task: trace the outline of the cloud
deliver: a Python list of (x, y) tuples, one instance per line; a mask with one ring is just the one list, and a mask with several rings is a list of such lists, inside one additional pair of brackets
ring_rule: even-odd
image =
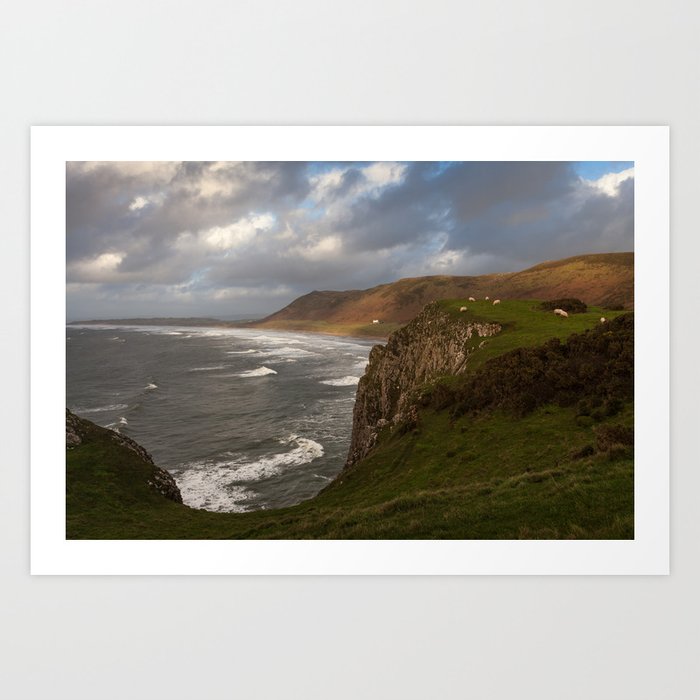
[(617, 173), (608, 173), (595, 180), (587, 180), (586, 182), (591, 186), (610, 197), (614, 197), (618, 195), (620, 185), (625, 181), (634, 177), (634, 168), (630, 168)]
[(259, 215), (251, 215), (242, 218), (226, 226), (216, 226), (204, 231), (200, 236), (208, 247), (228, 253), (253, 241), (258, 233), (267, 231), (275, 225), (275, 216), (269, 213)]
[(273, 310), (311, 289), (368, 287), (400, 277), (430, 274), (470, 274), (519, 269), (540, 261), (586, 252), (633, 249), (634, 170), (630, 168), (588, 180), (580, 177), (572, 163), (542, 162), (397, 163), (211, 162), (155, 163), (99, 162), (67, 164), (67, 270), (69, 314), (117, 316), (120, 308), (133, 314), (153, 315), (166, 308), (177, 315), (222, 315)]

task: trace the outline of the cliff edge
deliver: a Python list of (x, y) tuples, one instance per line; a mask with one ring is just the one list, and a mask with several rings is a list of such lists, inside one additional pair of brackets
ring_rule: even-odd
[(117, 449), (112, 451), (115, 455), (124, 454), (131, 462), (133, 458), (130, 453), (135, 454), (143, 465), (143, 476), (146, 480), (148, 486), (166, 498), (177, 503), (183, 504), (181, 493), (173, 476), (165, 470), (155, 465), (151, 456), (143, 447), (130, 438), (113, 431), (98, 426), (92, 422), (75, 415), (70, 410), (66, 408), (66, 449), (71, 450), (78, 448), (84, 443), (91, 444), (98, 435), (103, 439), (107, 437)]
[(367, 455), (375, 444), (380, 431), (390, 426), (409, 430), (418, 419), (412, 391), (443, 374), (456, 375), (463, 371), (470, 355), (485, 342), (479, 339), (494, 336), (503, 329), (499, 323), (477, 322), (456, 318), (441, 307), (436, 301), (427, 305), (415, 319), (389, 337), (387, 344), (374, 346), (371, 351), (367, 370), (359, 382), (353, 414), (352, 436), (346, 467), (353, 465)]

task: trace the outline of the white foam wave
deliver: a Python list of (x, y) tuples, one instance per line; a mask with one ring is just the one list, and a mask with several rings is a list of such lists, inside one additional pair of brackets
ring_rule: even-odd
[(339, 387), (356, 385), (359, 383), (360, 377), (347, 375), (341, 378), (323, 380), (319, 383), (327, 385)]
[(288, 346), (283, 346), (278, 348), (267, 349), (259, 352), (260, 355), (274, 357), (289, 357), (294, 358), (299, 357), (314, 356), (318, 355), (318, 353), (300, 348)]
[(257, 341), (261, 341), (266, 343), (279, 344), (300, 344), (304, 342), (302, 340), (284, 335), (282, 336), (272, 336), (263, 334), (261, 335), (253, 336), (253, 340)]
[(79, 414), (87, 414), (112, 411), (117, 411), (122, 410), (128, 408), (128, 405), (124, 404), (111, 404), (103, 406), (91, 408), (76, 408), (75, 412)]
[(226, 351), (226, 354), (234, 354), (232, 355), (241, 354), (254, 354), (258, 352), (257, 350), (253, 349), (246, 349), (248, 350), (234, 351)]
[(245, 503), (254, 493), (241, 484), (253, 482), (280, 474), (286, 469), (302, 465), (311, 462), (324, 454), (323, 446), (313, 440), (295, 435), (291, 435), (279, 441), (283, 444), (295, 446), (290, 450), (279, 454), (267, 455), (253, 461), (247, 461), (241, 457), (223, 461), (206, 461), (190, 463), (178, 471), (175, 476), (185, 504), (195, 508), (221, 512), (243, 512), (247, 510)]
[(239, 377), (257, 377), (261, 376), (277, 374), (278, 373), (274, 370), (264, 366), (255, 369), (246, 371), (238, 374)]
[(125, 416), (121, 416), (119, 419), (119, 424), (122, 425), (128, 425), (128, 421)]
[(225, 369), (227, 365), (220, 365), (191, 368), (187, 371), (192, 372), (213, 371)]
[(193, 508), (216, 512), (244, 512), (248, 510), (245, 503), (253, 493), (247, 488), (230, 484), (228, 479), (229, 473), (227, 468), (214, 465), (206, 467), (186, 469), (174, 475), (182, 496), (184, 504)]
[(158, 386), (154, 383), (150, 383), (144, 388), (147, 390), (154, 390), (158, 388)]

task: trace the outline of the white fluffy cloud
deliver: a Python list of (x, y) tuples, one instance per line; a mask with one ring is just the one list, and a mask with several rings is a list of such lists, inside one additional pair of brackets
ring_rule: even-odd
[(630, 168), (617, 173), (608, 173), (595, 180), (586, 181), (594, 188), (610, 197), (614, 197), (618, 195), (620, 185), (625, 181), (634, 177), (634, 168)]
[(201, 237), (208, 247), (224, 252), (230, 252), (253, 241), (257, 234), (270, 230), (275, 225), (275, 217), (269, 213), (257, 215), (250, 215), (240, 219), (226, 226), (215, 226), (201, 233)]

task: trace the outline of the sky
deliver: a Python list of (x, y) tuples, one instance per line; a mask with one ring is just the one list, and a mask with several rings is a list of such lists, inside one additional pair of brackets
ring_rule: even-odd
[(520, 270), (540, 262), (584, 253), (633, 251), (634, 163), (622, 162), (119, 162), (71, 162), (67, 164), (66, 260), (68, 320), (166, 316), (258, 317), (282, 308), (298, 296), (320, 289), (363, 289), (405, 277), (429, 275), (469, 275)]

